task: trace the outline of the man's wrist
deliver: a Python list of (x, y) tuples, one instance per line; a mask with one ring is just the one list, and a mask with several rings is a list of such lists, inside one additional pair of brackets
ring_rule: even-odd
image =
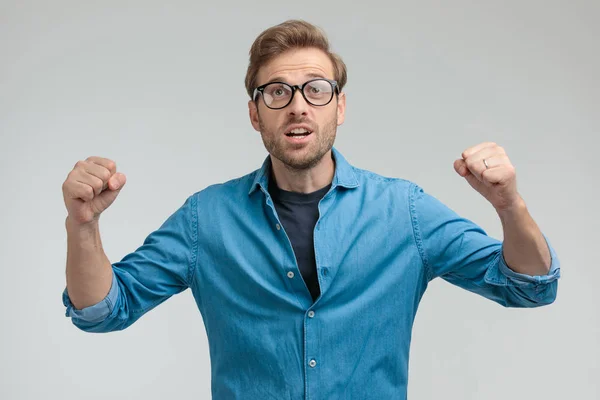
[(74, 219), (69, 216), (67, 216), (65, 220), (65, 227), (68, 234), (73, 234), (78, 235), (89, 236), (99, 231), (99, 227), (98, 218), (91, 221), (83, 223), (75, 221)]
[(524, 200), (519, 196), (517, 200), (516, 200), (511, 204), (507, 206), (500, 208), (496, 208), (496, 211), (502, 221), (509, 220), (517, 220), (528, 214), (528, 210)]

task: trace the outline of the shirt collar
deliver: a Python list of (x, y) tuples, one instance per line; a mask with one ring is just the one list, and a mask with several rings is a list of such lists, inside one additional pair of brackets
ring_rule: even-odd
[[(335, 170), (331, 190), (338, 186), (348, 188), (354, 188), (360, 186), (353, 168), (338, 150), (334, 147), (332, 147), (332, 155), (335, 162)], [(265, 159), (260, 170), (255, 171), (255, 175), (248, 194), (249, 196), (260, 186), (264, 191), (268, 191), (268, 186), (271, 164), (270, 156), (268, 155)]]

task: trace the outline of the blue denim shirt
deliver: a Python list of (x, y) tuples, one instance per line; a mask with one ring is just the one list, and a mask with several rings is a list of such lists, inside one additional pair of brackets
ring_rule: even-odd
[(508, 307), (536, 307), (552, 303), (556, 297), (559, 262), (547, 239), (552, 258), (550, 272), (544, 276), (529, 276), (511, 271), (502, 257), (502, 242), (489, 236), (476, 224), (458, 215), (414, 183), (403, 179), (385, 177), (351, 166), (334, 147), (335, 173), (331, 188), (319, 203), (319, 218), (314, 229), (314, 247), (321, 294), (314, 303), (299, 271), (293, 249), (277, 215), (268, 191), (270, 159), (266, 158), (262, 168), (240, 178), (210, 186), (192, 195), (155, 231), (149, 234), (141, 246), (113, 265), (113, 285), (104, 301), (81, 310), (74, 309), (65, 288), (63, 299), (67, 315), (78, 328), (88, 332), (107, 332), (125, 329), (171, 296), (190, 288), (202, 316), (207, 333), (211, 364), (211, 391), (214, 399), (406, 399), (411, 330), (420, 300), (430, 281), (437, 277)]

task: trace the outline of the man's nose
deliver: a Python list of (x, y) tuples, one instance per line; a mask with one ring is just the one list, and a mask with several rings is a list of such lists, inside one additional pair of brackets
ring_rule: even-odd
[(308, 110), (310, 106), (306, 101), (303, 96), (302, 91), (298, 88), (294, 88), (294, 95), (291, 102), (288, 106), (288, 113), (291, 115), (306, 115)]

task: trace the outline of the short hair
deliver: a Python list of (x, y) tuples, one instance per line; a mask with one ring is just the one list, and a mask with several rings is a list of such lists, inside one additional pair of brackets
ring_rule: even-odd
[(330, 51), (330, 45), (327, 37), (322, 29), (312, 24), (302, 20), (289, 20), (271, 27), (262, 32), (255, 40), (249, 52), (249, 63), (245, 80), (245, 84), (248, 95), (252, 98), (253, 92), (257, 85), (256, 81), (259, 69), (271, 60), (287, 51), (299, 48), (316, 48), (324, 51), (333, 63), (334, 74), (334, 78), (338, 83), (338, 88), (340, 92), (347, 81), (347, 73), (346, 66), (340, 56)]

